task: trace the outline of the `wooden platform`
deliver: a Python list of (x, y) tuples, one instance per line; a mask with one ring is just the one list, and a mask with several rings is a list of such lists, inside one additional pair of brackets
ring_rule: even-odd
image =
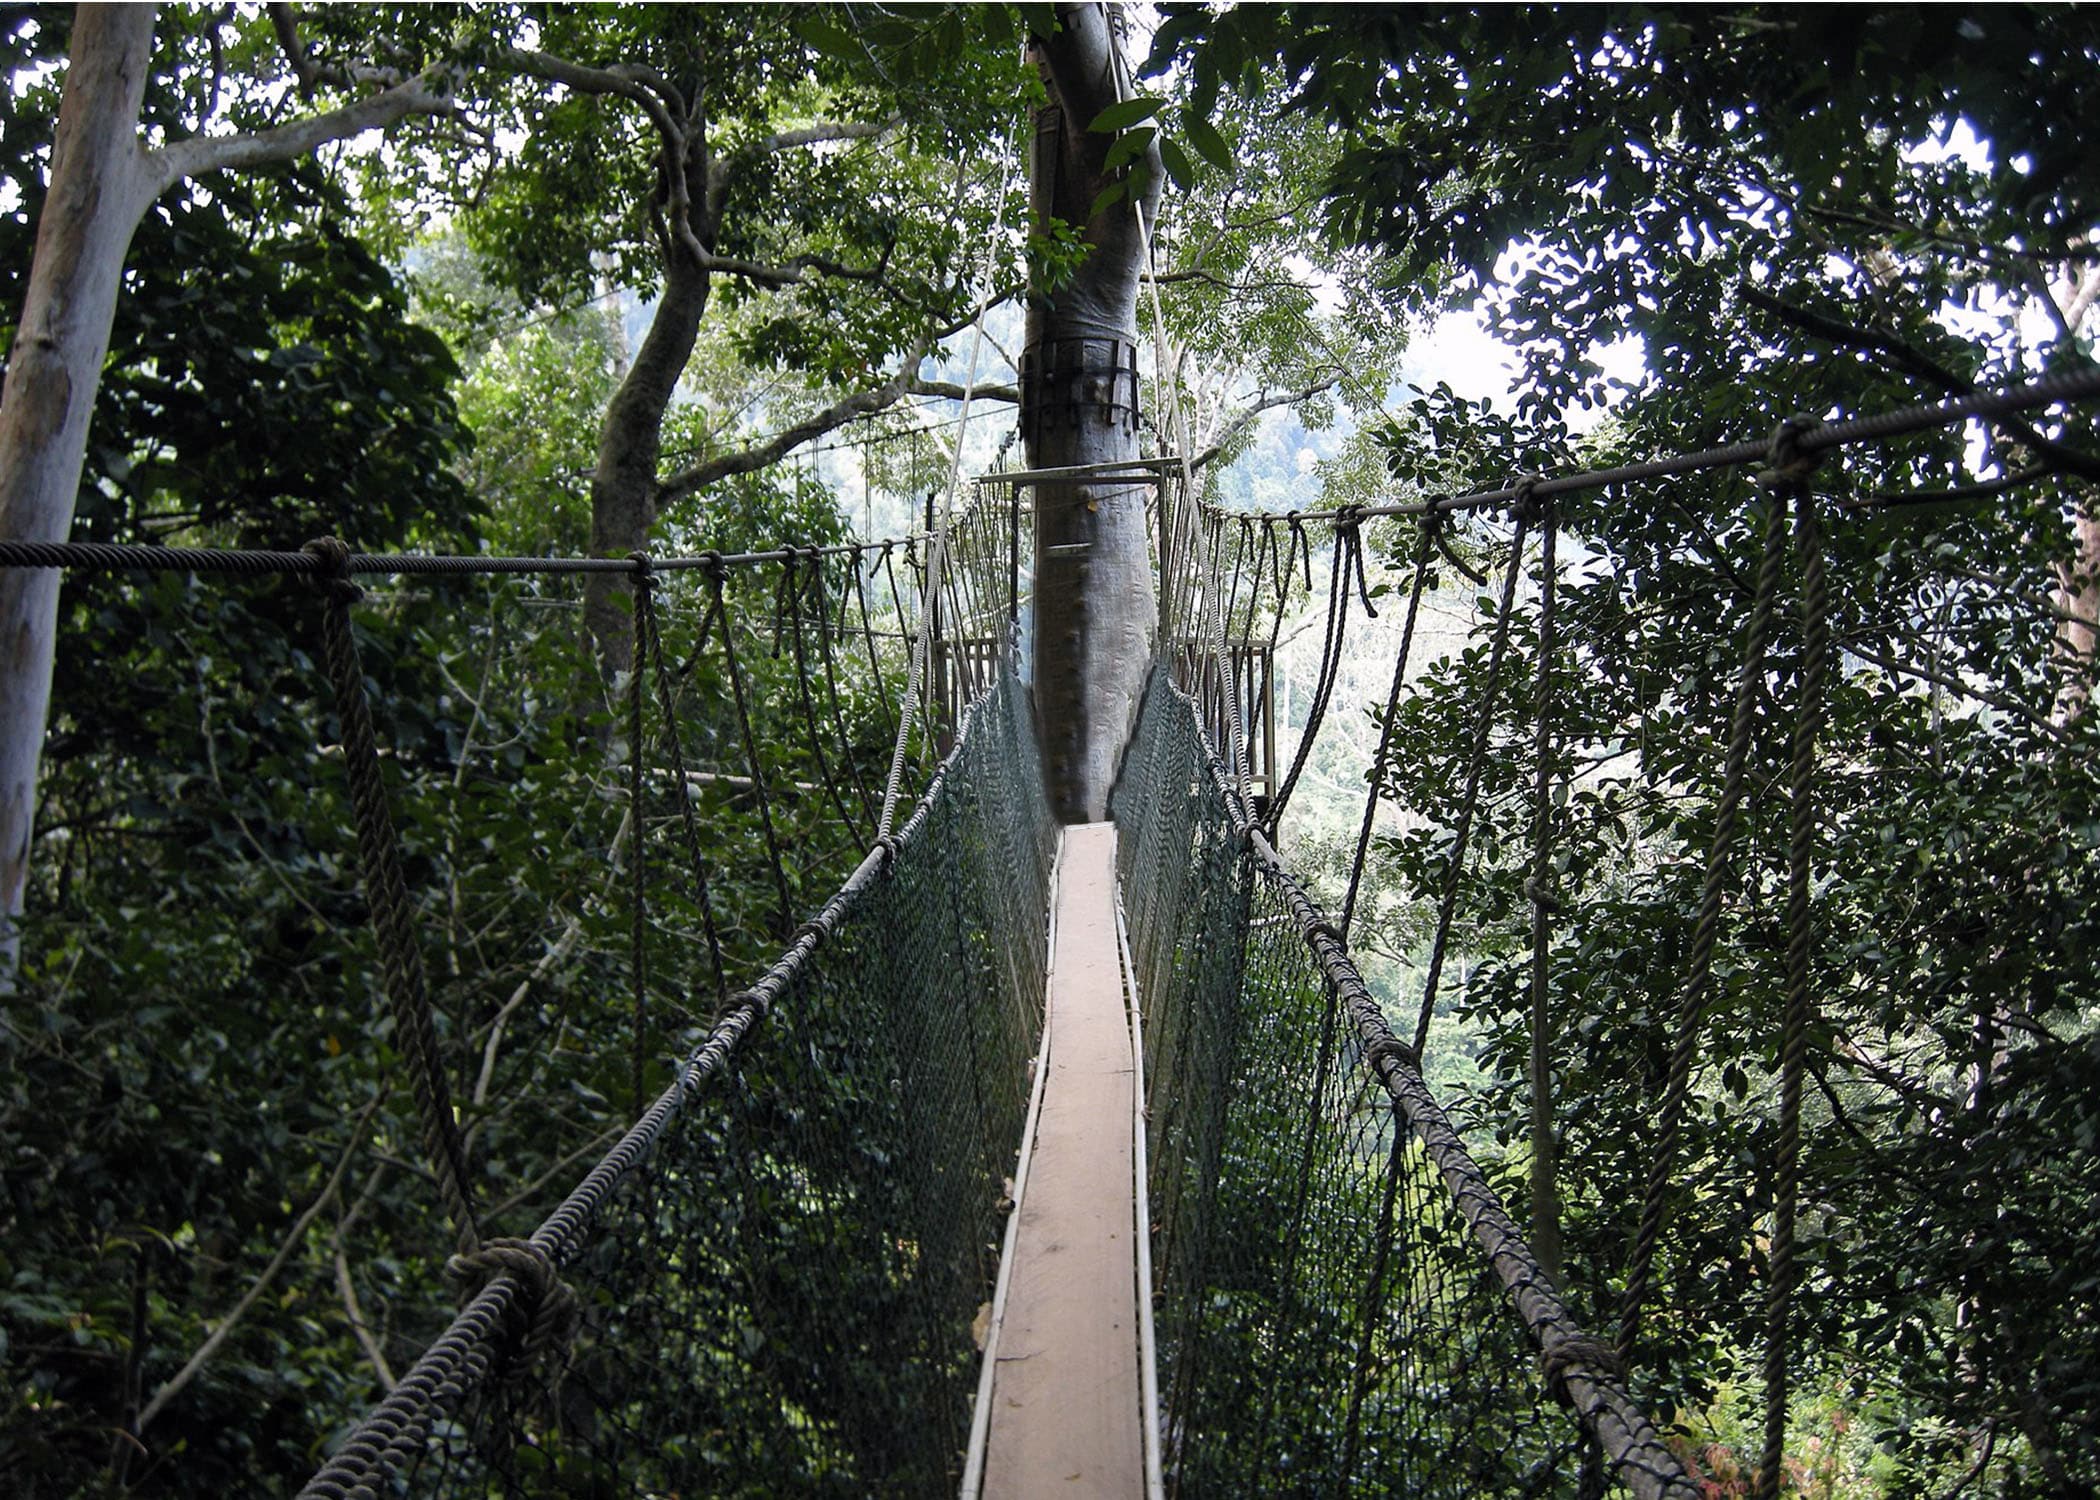
[(1098, 1497), (1140, 1500), (1148, 1493), (1136, 1235), (1134, 1122), (1138, 1073), (1118, 937), (1114, 827), (1095, 823), (1064, 829), (1054, 894), (1054, 930), (1039, 1095), (986, 1354), (989, 1371), (981, 1493), (985, 1500)]

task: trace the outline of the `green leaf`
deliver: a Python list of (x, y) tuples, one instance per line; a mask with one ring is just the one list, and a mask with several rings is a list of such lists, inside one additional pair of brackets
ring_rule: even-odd
[(1140, 97), (1120, 101), (1105, 108), (1090, 122), (1088, 129), (1093, 132), (1107, 133), (1118, 131), (1152, 118), (1166, 107), (1166, 100)]
[(865, 57), (865, 49), (853, 35), (824, 14), (811, 14), (800, 19), (796, 24), (797, 33), (812, 47), (821, 53), (846, 61), (858, 61)]
[(1212, 123), (1201, 114), (1192, 109), (1183, 109), (1182, 124), (1190, 145), (1207, 161), (1221, 171), (1229, 173), (1233, 170), (1234, 159), (1231, 147)]
[(1106, 187), (1099, 193), (1087, 212), (1089, 221), (1099, 217), (1123, 197), (1126, 190), (1126, 184), (1119, 182)]
[(1185, 192), (1192, 189), (1195, 176), (1193, 165), (1178, 141), (1170, 137), (1162, 137), (1159, 144), (1162, 162), (1174, 183)]
[(1113, 171), (1138, 159), (1158, 133), (1153, 127), (1145, 127), (1119, 136), (1112, 144), (1104, 159), (1104, 170)]

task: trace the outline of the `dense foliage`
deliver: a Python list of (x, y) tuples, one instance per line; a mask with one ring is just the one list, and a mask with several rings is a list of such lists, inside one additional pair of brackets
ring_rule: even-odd
[[(2100, 36), (2079, 12), (2044, 7), (1663, 12), (1604, 7), (1466, 13), (1313, 6), (1170, 15), (1160, 48), (1194, 70), (1199, 98), (1284, 68), (1296, 103), (1339, 133), (1327, 230), (1386, 250), (1402, 287), (1469, 296), (1521, 358), (1517, 420), (1439, 389), (1419, 396), (1384, 433), (1392, 474), (1417, 492), (1495, 486), (1526, 470), (1628, 460), (1765, 433), (1785, 413), (1863, 412), (2026, 377), (2089, 359), (2097, 182), (2068, 132), (2092, 103)], [(2080, 1493), (2100, 1476), (2094, 1409), (2100, 1161), (2091, 1132), (2096, 796), (2091, 681), (2093, 418), (2075, 414), (1857, 450), (1825, 465), (1814, 486), (1830, 535), (1837, 668), (1819, 761), (1812, 1033), (1791, 1484), (1867, 1491)], [(1572, 1285), (1596, 1325), (1614, 1323), (1670, 1048), (1767, 500), (1733, 474), (1626, 486), (1564, 502), (1558, 663), (1552, 1040)], [(1799, 570), (1790, 568), (1756, 717), (1749, 808), (1664, 1249), (1664, 1280), (1636, 1354), (1718, 1487), (1747, 1483), (1770, 1219), (1787, 802), (1783, 768), (1800, 676)], [(1527, 1177), (1528, 920), (1534, 601), (1517, 619), (1460, 935), (1480, 964), (1458, 1010), (1484, 1044), (1472, 1105), (1506, 1143), (1513, 1197)], [(1495, 622), (1487, 596), (1479, 635), (1428, 671), (1402, 710), (1386, 792), (1414, 819), (1384, 844), (1388, 876), (1427, 902), (1441, 889)], [(1566, 418), (1611, 396), (1595, 351), (1637, 338), (1646, 372), (1581, 443)], [(1488, 520), (1463, 532), (1499, 568), (1507, 525)], [(1392, 543), (1403, 580), (1416, 550), (1411, 527)]]
[[(303, 17), (306, 73), (285, 60), (265, 14), (167, 10), (145, 108), (148, 138), (270, 125), (306, 95), (354, 94), (374, 69), (455, 68), (461, 109), (370, 150), (184, 187), (147, 214), (126, 277), (79, 504), (80, 539), (291, 548), (329, 533), (362, 547), (577, 552), (599, 544), (608, 459), (636, 458), (644, 541), (688, 551), (840, 542), (837, 497), (772, 465), (781, 433), (895, 402), (982, 292), (976, 255), (1013, 186), (955, 166), (990, 155), (1030, 95), (1011, 9), (335, 7)], [(1390, 484), (1415, 494), (1743, 438), (1790, 412), (1872, 411), (2090, 360), (2100, 178), (2082, 126), (2100, 107), (2100, 29), (2082, 10), (2034, 6), (1691, 10), (1167, 6), (1154, 63), (1173, 105), (1147, 110), (1182, 200), (1163, 229), (1168, 349), (1202, 445), (1269, 463), (1213, 492), (1278, 505), (1294, 479), (1251, 419), (1271, 403), (1359, 419)], [(0, 1468), (28, 1494), (288, 1488), (444, 1321), (447, 1236), (424, 1172), (355, 870), (336, 707), (315, 668), (318, 600), (297, 584), (83, 576), (68, 581), (25, 963), (0, 1036)], [(2091, 693), (2099, 442), (2089, 412), (1953, 430), (1832, 459), (1814, 484), (1830, 535), (1838, 664), (1819, 758), (1815, 972), (1791, 1486), (1801, 1493), (2081, 1493), (2100, 1483), (2100, 1017), (2091, 994), (2100, 818)], [(886, 768), (913, 558), (735, 571), (719, 617), (704, 574), (665, 580), (659, 599), (688, 787), (670, 784), (661, 725), (631, 744), (629, 677), (591, 652), (582, 589), (559, 581), (377, 583), (356, 616), (423, 945), (484, 1215), (497, 1231), (527, 1227), (633, 1111), (735, 983), (851, 865)], [(1594, 1327), (1613, 1323), (1672, 1035), (1767, 497), (1732, 473), (1564, 501), (1557, 669), (1553, 1062), (1570, 1294)], [(1721, 1493), (1747, 1482), (1766, 1281), (1787, 805), (1782, 770), (1801, 668), (1794, 568), (1757, 707), (1746, 821), (1638, 1382)], [(1532, 678), (1504, 673), (1446, 1007), (1428, 1061), (1524, 1198)], [(1364, 948), (1388, 955), (1396, 1020), (1410, 1011), (1497, 621), (1483, 589), (1480, 635), (1417, 673), (1382, 793), (1408, 815), (1379, 848)], [(44, 187), (69, 17), (37, 7), (0, 24), (0, 305), (15, 316)], [(1393, 393), (1401, 324), (1456, 300), (1473, 304), (1521, 360), (1514, 413), (1428, 387)], [(705, 282), (646, 434), (607, 445), (635, 364), (628, 292), (675, 301), (680, 265)], [(1447, 600), (1506, 563), (1506, 529), (1486, 518), (1457, 527), (1436, 567)], [(718, 986), (683, 841), (683, 798), (703, 830), (725, 974)], [(820, 620), (845, 621), (835, 699), (803, 695)], [(695, 259), (678, 237), (676, 194), (720, 169)], [(1539, 625), (1534, 582), (1513, 623), (1513, 661), (1528, 663)], [(638, 967), (630, 901), (639, 843), (651, 875)], [(1633, 341), (1644, 371), (1619, 389), (1597, 356)], [(1325, 470), (1337, 501), (1373, 493), (1362, 462)], [(637, 90), (686, 109), (698, 135), (666, 134)], [(943, 466), (922, 433), (907, 464), (914, 491)], [(1378, 533), (1404, 585), (1417, 534)], [(628, 799), (635, 758), (651, 767), (638, 829)], [(1071, 253), (1056, 235), (1026, 247), (1039, 269)], [(1309, 824), (1350, 823), (1308, 791)], [(904, 474), (904, 448), (859, 459)]]
[[(0, 1213), (1, 1466), (27, 1495), (146, 1489), (231, 1493), (288, 1487), (443, 1324), (448, 1236), (426, 1178), (357, 877), (335, 704), (317, 668), (319, 596), (301, 583), (83, 574), (68, 582), (39, 832), (34, 930), (0, 1044), (7, 1197)], [(673, 785), (652, 680), (643, 748), (628, 743), (630, 681), (604, 684), (588, 660), (578, 590), (557, 580), (378, 582), (356, 618), (419, 929), (481, 1210), (491, 1232), (527, 1229), (624, 1124), (719, 1004), (675, 808), (688, 795), (706, 832), (712, 906), (732, 981), (772, 952), (798, 913), (834, 886), (869, 835), (866, 787), (886, 770), (895, 710), (869, 666), (897, 672), (896, 626), (915, 582), (902, 557), (864, 585), (882, 639), (863, 640), (855, 575), (839, 560), (731, 572), (712, 631), (710, 582), (689, 574), (659, 588), (662, 640), (691, 788)], [(83, 540), (288, 549), (333, 533), (366, 550), (581, 550), (589, 517), (573, 486), (617, 375), (605, 326), (497, 294), (490, 268), (441, 278), (443, 245), (409, 255), (428, 285), (415, 302), (340, 173), (309, 163), (170, 196), (141, 225), (119, 307), (74, 534)], [(57, 104), (68, 18), (54, 9), (8, 26), (7, 181), (18, 190), (0, 224), (7, 306), (20, 306)], [(674, 546), (735, 552), (844, 538), (831, 493), (796, 477), (754, 472), (723, 483), (672, 534)], [(258, 105), (214, 84), (205, 32), (172, 13), (147, 101), (149, 126), (175, 135)], [(646, 760), (647, 1002), (637, 1004), (628, 775), (637, 753)], [(836, 691), (804, 699), (797, 682), (827, 682), (818, 652), (836, 653)]]

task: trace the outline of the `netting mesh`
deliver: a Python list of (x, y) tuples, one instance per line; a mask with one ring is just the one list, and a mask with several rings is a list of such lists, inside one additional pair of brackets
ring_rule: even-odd
[(381, 1493), (403, 1478), (416, 1494), (924, 1494), (952, 1488), (960, 1475), (978, 1363), (971, 1325), (995, 1278), (1004, 1186), (1022, 1132), (1045, 973), (1044, 916), (1053, 840), (1024, 699), (1007, 671), (973, 710), (969, 730), (885, 865), (878, 851), (727, 1020), (624, 1144), (533, 1237), (577, 1298), (570, 1335), (534, 1357), (558, 1320), (524, 1273), (498, 1275), (309, 1488), (309, 1494)]
[(1578, 1334), (1412, 1067), (1400, 1057), (1325, 920), (1263, 844), (1242, 837), (1189, 700), (1156, 672), (1115, 803), (1135, 965), (1144, 1007), (1161, 1388), (1169, 1419), (1166, 1450), (1179, 1495), (1328, 1495), (1363, 1488), (1413, 1495), (1573, 1495), (1601, 1484), (1601, 1468), (1585, 1464), (1586, 1425), (1600, 1432), (1622, 1478), (1641, 1493), (1693, 1493), (1645, 1420), (1592, 1366), (1567, 1383), (1575, 1411), (1548, 1394), (1537, 1349), (1562, 1362), (1601, 1358)]

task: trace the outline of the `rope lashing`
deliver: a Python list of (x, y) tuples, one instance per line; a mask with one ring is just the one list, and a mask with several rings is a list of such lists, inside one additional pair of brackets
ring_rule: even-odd
[(1777, 1500), (1786, 1442), (1791, 1309), (1798, 1278), (1794, 1241), (1800, 1191), (1801, 1099), (1809, 1033), (1814, 1017), (1811, 964), (1814, 930), (1811, 878), (1816, 832), (1815, 790), (1817, 742), (1825, 713), (1825, 686), (1830, 653), (1828, 580), (1818, 517), (1808, 482), (1818, 459), (1800, 452), (1799, 440), (1808, 425), (1797, 419), (1781, 425), (1774, 438), (1772, 460), (1760, 482), (1788, 493), (1795, 509), (1794, 544), (1801, 566), (1802, 658), (1788, 769), (1789, 829), (1785, 915), (1785, 1006), (1782, 1020), (1777, 1132), (1773, 1170), (1773, 1216), (1769, 1256), (1764, 1374), (1766, 1405), (1764, 1442), (1754, 1490), (1757, 1500)]
[(1548, 1339), (1539, 1352), (1542, 1378), (1549, 1392), (1561, 1406), (1574, 1406), (1574, 1400), (1568, 1388), (1570, 1374), (1600, 1374), (1613, 1381), (1624, 1381), (1628, 1372), (1615, 1347), (1607, 1341), (1584, 1334), (1561, 1334)]
[(1713, 983), (1713, 962), (1731, 869), (1731, 856), (1747, 782), (1747, 762), (1786, 539), (1787, 511), (1785, 492), (1776, 490), (1769, 498), (1761, 554), (1724, 755), (1723, 778), (1706, 859), (1699, 905), (1637, 1231), (1630, 1255), (1617, 1339), (1621, 1357), (1631, 1363), (1667, 1204), (1700, 1028)]
[(1545, 524), (1550, 508), (1550, 498), (1539, 493), (1539, 486), (1544, 476), (1536, 473), (1527, 473), (1512, 482), (1511, 511), (1535, 529)]
[(406, 885), (350, 610), (363, 594), (346, 572), (351, 549), (338, 538), (310, 541), (303, 551), (313, 562), (323, 603), (322, 652), (336, 701), (364, 888), (398, 1044), (408, 1065), (424, 1153), (429, 1162), (461, 1253), (470, 1253), (481, 1243), (469, 1192), (465, 1144), (455, 1116)]
[(522, 1357), (510, 1361), (504, 1375), (511, 1381), (523, 1380), (537, 1360), (566, 1349), (580, 1321), (580, 1307), (574, 1291), (561, 1277), (552, 1255), (530, 1238), (499, 1237), (486, 1240), (476, 1251), (452, 1255), (445, 1267), (447, 1278), (460, 1288), (460, 1303), (471, 1302), (496, 1276), (509, 1274), (520, 1283), (523, 1297), (508, 1308), (508, 1322)]

